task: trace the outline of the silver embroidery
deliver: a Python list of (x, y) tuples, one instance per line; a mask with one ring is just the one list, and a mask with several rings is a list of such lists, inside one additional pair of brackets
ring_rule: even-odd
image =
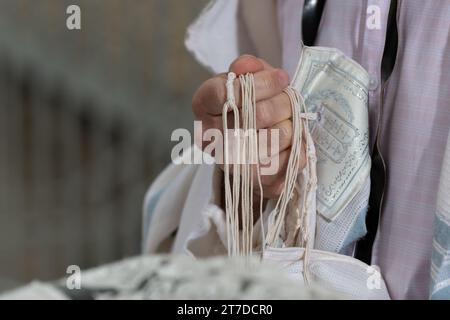
[(309, 112), (318, 112), (318, 119), (311, 123), (312, 135), (317, 151), (317, 174), (318, 178), (317, 201), (317, 210), (325, 219), (334, 220), (361, 188), (370, 171), (371, 164), (368, 147), (368, 112), (367, 108), (369, 76), (365, 70), (355, 62), (337, 50), (317, 47), (312, 48), (304, 47), (293, 84), (303, 95)]

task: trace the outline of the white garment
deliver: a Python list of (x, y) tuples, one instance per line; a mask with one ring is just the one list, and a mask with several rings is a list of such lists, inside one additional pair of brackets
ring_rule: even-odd
[[(324, 121), (316, 123), (312, 132), (316, 136), (315, 143), (322, 149), (319, 153), (318, 175), (319, 179), (318, 206), (319, 220), (317, 232), (320, 239), (329, 239), (330, 241), (319, 241), (315, 248), (336, 251), (342, 249), (349, 231), (361, 214), (361, 208), (349, 205), (355, 200), (367, 204), (370, 161), (368, 154), (367, 87), (369, 79), (364, 69), (338, 51), (325, 48), (314, 48), (303, 51), (305, 56), (293, 81), (293, 86), (317, 109), (308, 111), (321, 113)], [(148, 232), (144, 239), (144, 252), (158, 252), (163, 242), (174, 233), (170, 251), (200, 257), (226, 253), (225, 216), (217, 201), (220, 190), (220, 176), (222, 172), (213, 166), (203, 165), (182, 165), (177, 168), (172, 165), (153, 184), (146, 198), (144, 221), (149, 221), (148, 215), (153, 214)], [(312, 274), (331, 290), (336, 290), (352, 298), (373, 299), (389, 299), (387, 289), (378, 272), (378, 288), (372, 290), (367, 283), (371, 275), (367, 265), (355, 259), (326, 251), (312, 250), (310, 267)], [(215, 54), (214, 43), (219, 39), (211, 38), (214, 32), (204, 32), (218, 26), (223, 29), (225, 23), (238, 18), (238, 1), (216, 1), (216, 5), (208, 7), (188, 32), (187, 45), (201, 63), (216, 72), (225, 71), (238, 54), (236, 32), (226, 33), (221, 41), (230, 43), (228, 50)], [(289, 266), (302, 263), (303, 248), (270, 248), (263, 256), (268, 260), (280, 260)], [(333, 139), (342, 148), (326, 152), (326, 139)], [(333, 121), (347, 130), (336, 131), (328, 125)], [(325, 233), (333, 223), (339, 226), (331, 236)], [(341, 112), (333, 112), (337, 108), (328, 107), (326, 103), (339, 105)], [(320, 99), (322, 104), (315, 106), (314, 99)], [(345, 216), (346, 227), (339, 219)], [(340, 86), (338, 91), (332, 91), (333, 86)], [(233, 23), (237, 29), (240, 23)], [(194, 147), (191, 152), (197, 154)], [(297, 276), (301, 270), (297, 268)]]

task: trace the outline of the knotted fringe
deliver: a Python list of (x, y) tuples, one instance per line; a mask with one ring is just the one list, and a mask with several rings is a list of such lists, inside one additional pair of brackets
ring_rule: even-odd
[[(316, 113), (307, 113), (303, 98), (294, 88), (288, 87), (284, 91), (290, 99), (292, 111), (293, 137), (284, 186), (274, 208), (268, 216), (267, 236), (265, 234), (263, 212), (263, 192), (258, 153), (258, 145), (256, 125), (256, 100), (254, 78), (253, 74), (239, 75), (242, 105), (242, 122), (234, 95), (234, 82), (236, 75), (230, 71), (226, 85), (227, 91), (227, 100), (223, 108), (224, 148), (224, 174), (226, 219), (228, 252), (228, 256), (252, 256), (253, 244), (253, 212), (254, 176), (256, 172), (260, 196), (260, 202), (259, 211), (261, 227), (261, 248), (286, 246), (286, 238), (289, 238), (288, 245), (293, 246), (300, 246), (305, 248), (304, 263), (306, 271), (309, 252), (308, 207), (307, 194), (311, 189), (309, 180), (304, 187), (300, 189), (297, 180), (300, 170), (300, 162), (302, 154), (306, 154), (306, 165), (304, 170), (310, 171), (308, 151), (302, 150), (302, 140), (310, 139), (308, 121), (316, 119)], [(233, 111), (234, 121), (233, 142), (231, 146), (228, 125), (228, 112)], [(289, 214), (289, 221), (296, 221), (296, 226), (286, 225), (286, 219)], [(242, 125), (242, 130), (237, 129)]]

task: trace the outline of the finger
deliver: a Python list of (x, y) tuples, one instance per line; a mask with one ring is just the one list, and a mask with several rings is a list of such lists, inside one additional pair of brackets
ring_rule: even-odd
[(242, 55), (231, 63), (229, 70), (230, 72), (234, 72), (238, 76), (242, 74), (251, 73), (255, 73), (264, 70), (266, 65), (268, 65), (263, 60), (251, 55)]
[(262, 129), (258, 131), (258, 150), (260, 161), (264, 163), (268, 162), (273, 156), (280, 153), (289, 148), (292, 144), (292, 132), (293, 128), (292, 125), (292, 121), (288, 119), (281, 122), (268, 129)]
[[(291, 151), (290, 147), (270, 159), (270, 162), (264, 164), (260, 164), (259, 175), (260, 173), (261, 183), (263, 190), (263, 197), (266, 198), (273, 199), (279, 197), (284, 187), (286, 177), (286, 173)], [(252, 166), (253, 174), (254, 191), (255, 195), (260, 196), (261, 194), (259, 187), (258, 170), (256, 166)], [(305, 154), (303, 151), (300, 160), (300, 170), (305, 166)], [(265, 174), (265, 169), (269, 169), (270, 172), (275, 172), (272, 174)], [(233, 166), (229, 166), (230, 174), (233, 172)], [(223, 171), (223, 164), (219, 164), (220, 167)]]
[(256, 101), (259, 101), (271, 98), (283, 92), (284, 89), (288, 86), (290, 81), (288, 73), (282, 69), (273, 69), (271, 70), (264, 70), (259, 72), (254, 75)]
[[(197, 144), (203, 151), (211, 142), (208, 137), (219, 135), (221, 140), (218, 147), (223, 148), (223, 141), (224, 137), (223, 126), (223, 120), (222, 116), (211, 116), (207, 115), (201, 119), (197, 119), (197, 121), (200, 121), (200, 125), (196, 125), (198, 137), (201, 138), (202, 142)], [(227, 126), (228, 130), (235, 129), (234, 128), (234, 120), (232, 117), (228, 117), (227, 122)], [(230, 138), (230, 144), (234, 144), (234, 140)], [(227, 134), (231, 135), (234, 133), (229, 130)]]
[[(201, 139), (200, 142), (196, 142), (197, 145), (200, 146), (203, 151), (208, 151), (204, 149), (212, 142), (206, 137), (210, 137), (213, 132), (210, 130), (220, 131), (221, 136), (223, 131), (222, 126), (221, 117), (217, 116), (209, 116), (200, 120), (200, 125), (195, 126), (196, 131), (197, 135), (194, 137)], [(210, 152), (206, 152), (208, 153), (213, 156)]]
[[(211, 115), (218, 115), (222, 113), (223, 106), (227, 99), (226, 80), (226, 76), (222, 75), (219, 75), (204, 82), (200, 87), (195, 95), (192, 103), (194, 112), (197, 116), (202, 113), (207, 113)], [(289, 84), (289, 77), (286, 71), (279, 69), (275, 69), (271, 70), (264, 70), (254, 74), (255, 92), (255, 100), (258, 101), (268, 99), (281, 93)], [(234, 82), (234, 90), (235, 100), (238, 107), (241, 107), (241, 91), (240, 80), (236, 79)]]
[[(291, 120), (286, 120), (268, 129), (262, 129), (258, 131), (258, 156), (260, 167), (262, 170), (262, 175), (273, 175), (277, 173), (280, 167), (284, 165), (284, 156), (286, 151), (291, 152), (291, 148), (293, 141), (293, 128)], [(306, 139), (303, 134), (301, 141), (301, 150), (299, 158), (299, 171), (303, 170), (306, 165), (307, 156), (306, 151)], [(229, 143), (231, 150), (236, 150), (235, 140), (230, 138)], [(221, 124), (217, 123), (215, 118), (213, 118), (213, 125), (208, 126), (208, 128), (213, 128), (221, 126)], [(219, 146), (221, 149), (219, 155), (223, 155), (223, 137), (220, 144), (219, 142)], [(220, 167), (223, 169), (222, 162), (219, 162)], [(273, 160), (281, 160), (278, 164)], [(277, 136), (273, 137), (273, 136), (275, 131)], [(210, 143), (209, 139), (206, 144), (206, 145)], [(280, 158), (280, 154), (284, 155)], [(223, 161), (220, 157), (219, 159)]]
[(274, 67), (264, 60), (260, 58), (257, 59), (263, 64), (265, 70), (272, 70), (276, 68)]
[[(292, 121), (288, 119), (275, 124), (273, 127), (258, 130), (257, 134), (258, 144), (258, 157), (264, 163), (269, 161), (271, 157), (287, 149), (292, 145), (293, 131)], [(222, 117), (220, 116), (210, 116), (201, 122), (201, 138), (209, 130), (219, 130), (222, 137), (224, 136)], [(227, 127), (229, 130), (234, 129), (234, 125), (233, 120), (235, 119), (227, 118), (228, 122)], [(202, 150), (211, 142), (209, 140), (202, 142)], [(231, 138), (228, 143), (235, 149), (235, 141)], [(228, 135), (232, 135), (234, 132), (228, 132)]]
[[(293, 136), (293, 125), (291, 119), (286, 119), (276, 124), (270, 128), (259, 129), (256, 134), (258, 141), (258, 158), (262, 164), (269, 163), (271, 158), (287, 149), (291, 147)], [(203, 133), (210, 129), (220, 130), (220, 134), (224, 137), (222, 117), (218, 116), (207, 117), (209, 118), (202, 122)], [(228, 118), (227, 124), (228, 132), (229, 139), (228, 142), (231, 150), (237, 150), (237, 145), (236, 147), (237, 140), (233, 139), (234, 127), (233, 119)], [(302, 148), (304, 148), (304, 139), (302, 139), (303, 143)]]
[(265, 128), (269, 128), (282, 121), (290, 118), (292, 115), (291, 103), (289, 97), (284, 93), (280, 93), (274, 97), (264, 100), (257, 102), (256, 107), (256, 123), (257, 129)]
[[(270, 128), (283, 121), (291, 118), (292, 114), (292, 111), (289, 98), (286, 94), (282, 93), (272, 98), (257, 102), (256, 107), (256, 129)], [(211, 119), (214, 119), (213, 123), (218, 125), (216, 127), (222, 130), (222, 119), (221, 114), (217, 115), (211, 115), (203, 112), (196, 115), (196, 120), (204, 121), (208, 124), (211, 123)], [(230, 115), (227, 118), (228, 128), (234, 128), (234, 117)], [(243, 116), (241, 111), (240, 114), (240, 126), (241, 128)]]
[[(212, 115), (204, 113), (197, 117), (196, 116), (195, 120), (200, 122), (202, 127), (204, 131), (210, 128), (216, 128), (223, 132), (223, 119), (222, 115)], [(242, 128), (242, 120), (243, 122), (242, 116), (240, 116), (238, 125), (236, 127), (235, 122), (234, 116), (230, 114), (229, 114), (227, 118), (227, 128), (229, 129)]]
[[(271, 175), (263, 174), (261, 176), (261, 181), (263, 189), (263, 198), (274, 198), (279, 196), (283, 188), (286, 177), (286, 173), (288, 161), (289, 161), (290, 148), (271, 158), (270, 166), (275, 168), (278, 167), (275, 174)], [(261, 173), (264, 173), (264, 169), (270, 168), (266, 165), (261, 165)], [(257, 175), (255, 178), (257, 179)]]

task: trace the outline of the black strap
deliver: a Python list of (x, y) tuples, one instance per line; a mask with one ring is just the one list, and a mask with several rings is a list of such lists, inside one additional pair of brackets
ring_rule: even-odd
[[(372, 155), (371, 180), (371, 191), (369, 199), (369, 209), (366, 218), (367, 234), (357, 242), (355, 254), (356, 258), (368, 264), (371, 264), (372, 252), (374, 241), (377, 233), (379, 221), (381, 216), (382, 203), (386, 180), (386, 168), (378, 146), (378, 137), (376, 137), (374, 150)], [(397, 0), (391, 0), (390, 8), (389, 12), (385, 45), (382, 59), (381, 74), (382, 83), (384, 84), (391, 74), (394, 67), (397, 53), (398, 43), (398, 31), (396, 19), (397, 11)]]
[(397, 0), (391, 0), (388, 19), (386, 36), (381, 68), (381, 78), (384, 83), (388, 79), (392, 72), (395, 64), (397, 54), (398, 42), (398, 35), (397, 18), (396, 20), (397, 12)]
[(303, 9), (302, 26), (302, 31), (303, 43), (308, 46), (313, 46), (315, 42), (323, 11), (326, 1), (327, 0), (305, 0)]
[(377, 231), (380, 217), (382, 198), (385, 186), (386, 174), (384, 163), (376, 143), (372, 156), (372, 164), (370, 173), (371, 179), (371, 187), (369, 199), (369, 209), (366, 216), (366, 223), (367, 231), (366, 235), (357, 242), (356, 245), (354, 257), (364, 262), (369, 265), (371, 264), (372, 252), (373, 246)]

